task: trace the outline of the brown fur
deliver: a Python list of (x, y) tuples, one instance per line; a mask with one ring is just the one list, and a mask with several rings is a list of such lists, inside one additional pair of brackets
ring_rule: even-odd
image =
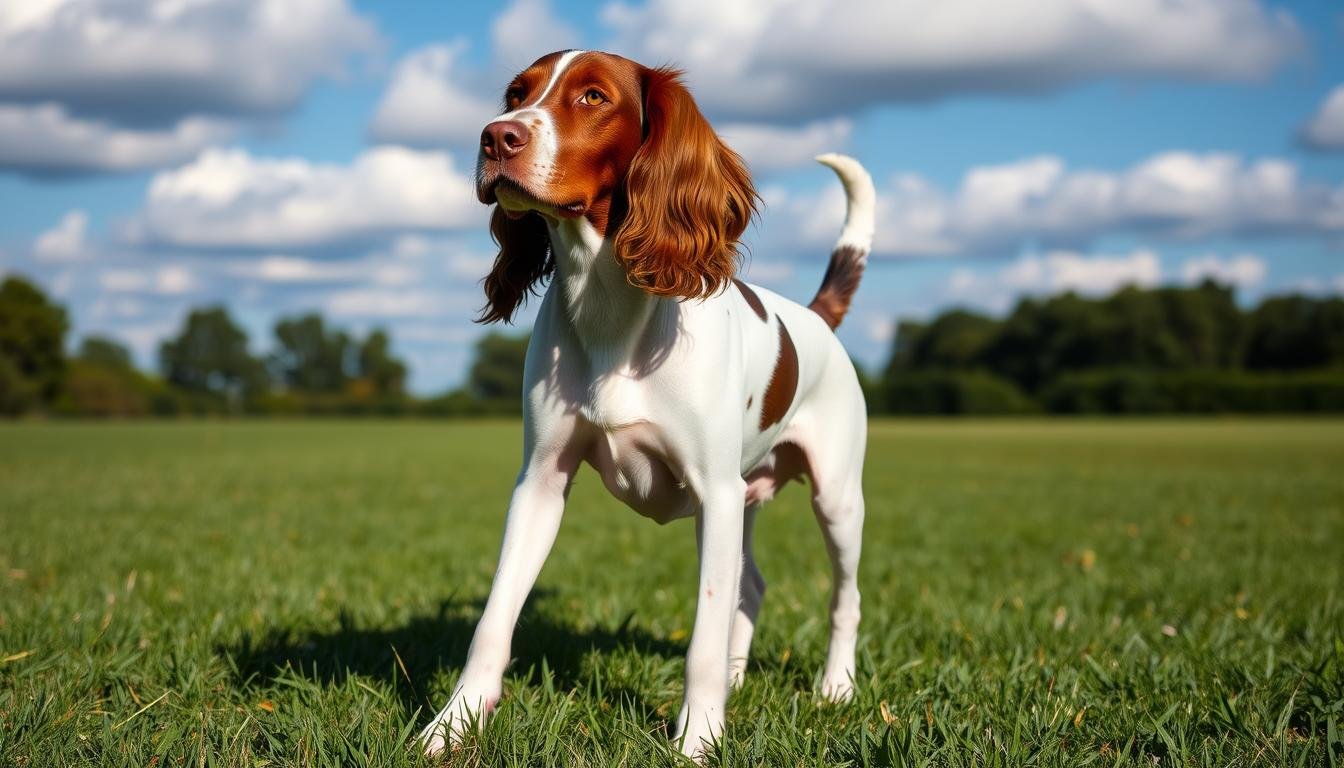
[(733, 282), (741, 294), (748, 305), (759, 318), (763, 321), (768, 321), (768, 316), (765, 307), (755, 292), (746, 284), (734, 278)]
[(643, 70), (645, 139), (631, 162), (624, 179), (625, 215), (616, 234), (615, 255), (624, 264), (630, 282), (650, 293), (668, 297), (702, 298), (720, 291), (735, 274), (738, 260), (737, 242), (756, 210), (757, 195), (742, 159), (720, 140), (698, 109), (676, 70), (661, 68)]
[(833, 252), (821, 285), (808, 307), (821, 317), (832, 330), (838, 328), (848, 311), (852, 298), (858, 287), (864, 271), (863, 253), (853, 246), (845, 245), (836, 248)]
[(530, 213), (518, 219), (511, 219), (496, 205), (491, 217), (491, 234), (500, 248), (490, 274), (482, 281), (487, 302), (476, 319), (477, 323), (511, 322), (516, 311), (529, 295), (535, 294), (537, 285), (553, 273), (554, 265), (546, 224), (539, 214)]
[(778, 357), (763, 399), (759, 426), (762, 431), (784, 419), (795, 395), (799, 378), (799, 363), (796, 348), (781, 318), (776, 317), (779, 327), (779, 348)]

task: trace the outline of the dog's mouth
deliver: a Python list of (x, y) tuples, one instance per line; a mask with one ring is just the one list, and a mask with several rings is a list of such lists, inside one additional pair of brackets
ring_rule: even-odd
[(588, 204), (582, 200), (559, 203), (545, 200), (534, 194), (520, 183), (508, 176), (500, 174), (480, 188), (478, 196), (482, 202), (487, 204), (496, 203), (509, 218), (517, 219), (531, 212), (536, 212), (557, 218), (579, 218), (587, 212)]

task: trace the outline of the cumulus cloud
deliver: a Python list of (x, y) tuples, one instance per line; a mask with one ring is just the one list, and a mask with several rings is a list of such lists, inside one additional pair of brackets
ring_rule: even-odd
[(32, 251), (38, 261), (49, 262), (69, 262), (85, 260), (90, 253), (86, 239), (89, 219), (85, 211), (76, 209), (67, 212), (56, 226), (38, 235), (33, 242)]
[(495, 60), (500, 68), (511, 73), (520, 71), (541, 56), (554, 51), (581, 47), (578, 30), (553, 13), (549, 0), (516, 0), (493, 21), (491, 32)]
[(0, 4), (0, 167), (33, 176), (123, 172), (174, 165), (231, 136), (246, 119), (275, 116), (294, 107), (317, 78), (340, 76), (350, 55), (371, 50), (378, 41), (373, 25), (340, 0), (25, 0)]
[(717, 127), (718, 134), (747, 161), (754, 172), (766, 172), (796, 167), (811, 162), (816, 155), (844, 149), (854, 124), (847, 118), (817, 121), (798, 127), (792, 127), (759, 123), (730, 123)]
[(463, 71), (461, 60), (466, 47), (464, 41), (451, 44), (430, 45), (410, 53), (398, 63), (369, 127), (370, 137), (375, 141), (401, 144), (417, 147), (454, 147), (475, 149), (483, 126), (499, 111), (497, 102), (482, 95)]
[(491, 61), (483, 68), (472, 68), (465, 63), (468, 45), (465, 40), (429, 45), (408, 53), (398, 62), (368, 128), (371, 140), (417, 147), (448, 147), (475, 151), (482, 127), (501, 111), (502, 91), (509, 77), (551, 51), (580, 47), (580, 33), (554, 13), (548, 0), (515, 0), (496, 17), (491, 26)]
[(1331, 277), (1309, 277), (1296, 280), (1290, 287), (1291, 291), (1317, 296), (1344, 295), (1344, 272)]
[(121, 128), (102, 120), (90, 120), (71, 117), (62, 105), (54, 103), (31, 105), (0, 104), (0, 166), (32, 175), (57, 175), (127, 171), (171, 165), (192, 158), (206, 146), (232, 135), (232, 127), (228, 122), (206, 118), (186, 118), (167, 128)]
[(1331, 91), (1315, 113), (1301, 129), (1300, 136), (1303, 143), (1312, 148), (1322, 150), (1344, 150), (1344, 84)]
[[(1344, 188), (1303, 181), (1295, 164), (1278, 158), (1248, 162), (1233, 154), (1169, 152), (1158, 154), (1122, 171), (1069, 169), (1059, 157), (1044, 156), (1001, 165), (976, 167), (967, 172), (956, 190), (947, 191), (918, 175), (898, 174), (879, 190), (876, 252), (889, 256), (1009, 255), (1028, 245), (1078, 248), (1107, 233), (1133, 233), (1188, 240), (1218, 236), (1280, 234), (1330, 237), (1344, 234)], [(798, 242), (813, 250), (831, 244), (841, 226), (845, 204), (839, 185), (828, 185), (815, 194), (766, 196), (773, 217), (764, 229), (773, 246), (796, 251)]]
[(103, 291), (110, 293), (139, 293), (156, 294), (162, 296), (178, 296), (196, 291), (200, 286), (198, 279), (188, 267), (181, 265), (164, 265), (155, 267), (126, 267), (102, 270), (98, 276), (98, 282)]
[(340, 75), (350, 54), (369, 50), (378, 42), (373, 24), (353, 11), (346, 0), (144, 0), (138, 3), (115, 0), (27, 0), (0, 5), (0, 101), (15, 103), (59, 102), (76, 116), (106, 118), (122, 124), (171, 124), (191, 115), (273, 115), (294, 107), (313, 80)]
[(384, 286), (404, 286), (419, 282), (423, 275), (418, 265), (401, 261), (384, 259), (377, 255), (354, 260), (331, 261), (288, 255), (270, 255), (257, 259), (235, 259), (227, 264), (226, 271), (235, 277), (268, 285), (284, 287), (298, 286), (319, 287), (334, 285), (369, 284)]
[(1187, 283), (1198, 283), (1208, 279), (1227, 285), (1231, 285), (1240, 288), (1253, 288), (1262, 284), (1268, 273), (1268, 267), (1264, 259), (1254, 254), (1239, 254), (1223, 260), (1214, 253), (1188, 260), (1181, 266), (1181, 279)]
[(1068, 291), (1092, 297), (1108, 295), (1126, 286), (1149, 288), (1170, 283), (1196, 284), (1208, 278), (1241, 289), (1256, 288), (1264, 282), (1269, 270), (1263, 257), (1252, 254), (1240, 254), (1227, 258), (1209, 254), (1185, 260), (1176, 268), (1164, 269), (1162, 258), (1152, 249), (1140, 248), (1121, 254), (1092, 254), (1063, 250), (1021, 256), (1009, 263), (988, 269), (964, 267), (953, 270), (943, 286), (941, 300), (998, 312), (1007, 311), (1021, 296), (1046, 296)]
[(476, 308), (462, 295), (451, 295), (432, 290), (394, 290), (383, 288), (352, 288), (329, 294), (324, 301), (324, 310), (336, 318), (361, 318), (376, 319), (399, 318), (430, 318), (464, 314)]
[(1040, 295), (1071, 291), (1085, 295), (1105, 295), (1127, 285), (1151, 287), (1159, 283), (1162, 276), (1161, 261), (1155, 252), (1145, 249), (1140, 249), (1124, 255), (1088, 255), (1066, 251), (1056, 251), (1041, 255), (1028, 255), (990, 271), (961, 268), (953, 271), (947, 282), (945, 295), (948, 300), (979, 305), (998, 311), (1004, 310), (1020, 294)]
[(388, 146), (368, 149), (347, 165), (317, 164), (301, 159), (258, 158), (241, 149), (209, 150), (187, 166), (158, 174), (151, 182), (144, 205), (127, 226), (127, 238), (138, 243), (198, 249), (266, 250), (316, 248), (387, 238), (411, 230), (443, 230), (484, 225), (484, 208), (476, 201), (472, 181), (456, 170), (449, 154)]
[(952, 94), (1040, 91), (1098, 77), (1119, 76), (1238, 80), (1261, 78), (1302, 47), (1303, 36), (1292, 17), (1257, 0), (1004, 0), (945, 0), (935, 3), (888, 2), (884, 0), (754, 0), (732, 3), (715, 0), (651, 0), (641, 6), (616, 1), (605, 8), (602, 18), (615, 33), (611, 48), (648, 62), (674, 61), (687, 68), (699, 97), (717, 114), (740, 117), (806, 119), (885, 102), (938, 99)]

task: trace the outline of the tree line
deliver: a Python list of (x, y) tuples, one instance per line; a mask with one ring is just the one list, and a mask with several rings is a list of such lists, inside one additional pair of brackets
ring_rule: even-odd
[[(1002, 319), (955, 308), (926, 321), (899, 322), (888, 363), (880, 371), (860, 372), (871, 414), (920, 414), (1344, 412), (1344, 299), (1295, 295), (1270, 297), (1248, 310), (1238, 306), (1231, 288), (1208, 281), (1195, 287), (1125, 288), (1105, 298), (1090, 298), (1071, 293), (1022, 300)], [(221, 306), (192, 310), (177, 333), (159, 345), (155, 374), (137, 370), (125, 346), (99, 336), (84, 338), (72, 355), (67, 353), (68, 313), (30, 282), (13, 275), (0, 282), (0, 413), (112, 416), (233, 414), (506, 415), (518, 414), (527, 337), (489, 333), (477, 342), (464, 387), (421, 399), (407, 393), (408, 364), (393, 353), (390, 334), (377, 328), (362, 337), (331, 326), (316, 312), (278, 320), (269, 352), (254, 355), (246, 333)]]
[[(410, 367), (392, 352), (392, 338), (384, 329), (373, 329), (362, 337), (331, 325), (317, 312), (278, 319), (269, 351), (254, 355), (246, 332), (222, 305), (195, 309), (188, 314), (178, 332), (158, 345), (156, 373), (138, 370), (127, 347), (109, 337), (91, 336), (82, 339), (73, 353), (67, 353), (68, 312), (31, 282), (9, 275), (0, 285), (0, 415), (37, 413), (78, 416), (111, 416), (375, 414), (466, 415), (517, 412), (517, 404), (505, 404), (500, 384), (514, 374), (519, 380), (526, 341), (493, 335), (480, 342), (468, 386), (431, 398), (414, 398), (405, 390)], [(520, 384), (504, 393), (516, 401)]]
[(1142, 413), (1311, 412), (1344, 411), (1344, 299), (1291, 295), (1269, 297), (1250, 310), (1239, 307), (1232, 288), (1209, 281), (1193, 287), (1125, 288), (1105, 298), (1086, 298), (1070, 292), (1042, 299), (1024, 299), (1003, 319), (958, 309), (946, 311), (927, 322), (904, 321), (898, 325), (889, 362), (883, 371), (867, 381), (870, 411), (892, 413)]

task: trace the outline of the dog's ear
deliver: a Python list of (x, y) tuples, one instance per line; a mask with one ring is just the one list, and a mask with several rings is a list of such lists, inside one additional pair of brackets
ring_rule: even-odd
[(555, 269), (547, 228), (543, 219), (537, 213), (528, 213), (519, 218), (511, 218), (497, 205), (492, 212), (491, 233), (500, 249), (490, 273), (483, 281), (486, 302), (475, 322), (486, 324), (502, 321), (509, 324), (518, 308)]
[(615, 256), (624, 264), (630, 282), (652, 294), (696, 299), (717, 293), (734, 276), (738, 259), (737, 242), (756, 210), (757, 195), (742, 159), (724, 144), (700, 112), (676, 70), (663, 68), (643, 70), (644, 139), (626, 174), (624, 185), (625, 212), (614, 242)]

